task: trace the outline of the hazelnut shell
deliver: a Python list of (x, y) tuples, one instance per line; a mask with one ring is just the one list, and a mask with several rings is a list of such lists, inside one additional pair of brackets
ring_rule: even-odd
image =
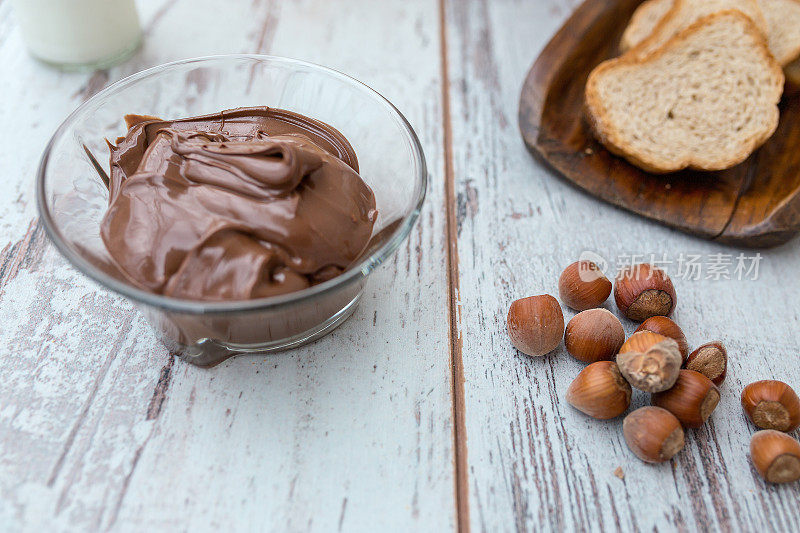
[(667, 461), (682, 450), (685, 444), (684, 432), (679, 420), (670, 412), (660, 407), (646, 406), (638, 409), (627, 415), (623, 422), (623, 432), (627, 445), (636, 456), (645, 462), (658, 463)]
[(774, 380), (763, 380), (749, 384), (744, 389), (741, 396), (742, 406), (749, 419), (758, 427), (762, 429), (770, 429), (785, 432), (790, 432), (800, 427), (800, 400), (794, 390), (788, 384)]
[(766, 481), (773, 483), (788, 483), (800, 480), (800, 443), (785, 433), (774, 430), (762, 430), (755, 433), (751, 438), (750, 449), (751, 459), (755, 468)]
[(678, 418), (684, 427), (697, 428), (703, 425), (719, 403), (720, 396), (717, 388), (707, 377), (697, 372), (685, 369), (680, 371), (679, 377), (672, 388), (652, 395), (652, 404), (666, 409)]
[(727, 350), (721, 342), (715, 341), (701, 346), (692, 352), (688, 357), (685, 364), (685, 368), (699, 372), (707, 377), (717, 386), (721, 385), (727, 374)]
[(591, 363), (603, 360), (613, 360), (625, 340), (625, 334), (624, 329), (619, 319), (606, 309), (590, 309), (577, 314), (567, 324), (565, 335), (565, 344), (567, 351), (577, 359), (587, 363)]
[(599, 307), (607, 300), (612, 290), (612, 284), (597, 266), (591, 261), (578, 261), (565, 268), (559, 279), (559, 294), (563, 303), (574, 310), (581, 311)]
[(619, 351), (621, 353), (643, 353), (650, 349), (653, 346), (661, 342), (668, 340), (669, 338), (659, 334), (648, 331), (635, 332), (635, 333), (625, 341)]
[(625, 412), (630, 405), (632, 391), (630, 386), (620, 373), (616, 363), (609, 361), (599, 361), (589, 365), (582, 370), (568, 388), (566, 398), (568, 403), (585, 414), (598, 419), (610, 419), (619, 416)]
[[(677, 342), (663, 336), (661, 341), (651, 345), (643, 351), (621, 351), (617, 356), (616, 360), (622, 374), (632, 386), (646, 392), (656, 393), (672, 388), (679, 376), (682, 361)], [(646, 331), (644, 335), (656, 335)], [(644, 337), (640, 332), (639, 337)]]
[(650, 331), (654, 333), (674, 339), (678, 344), (680, 352), (684, 361), (685, 361), (689, 353), (689, 346), (685, 335), (681, 328), (672, 320), (665, 316), (655, 316), (647, 319), (637, 328), (636, 332), (645, 331)]
[(507, 317), (507, 330), (512, 343), (520, 352), (533, 356), (541, 356), (551, 352), (559, 346), (564, 335), (564, 317), (559, 303), (552, 295), (538, 295), (516, 300), (511, 304)]
[(614, 288), (615, 301), (621, 312), (631, 320), (641, 322), (653, 316), (669, 316), (674, 309), (677, 302), (677, 296), (671, 280), (663, 270), (648, 264), (640, 264), (628, 268), (622, 271), (617, 278)]

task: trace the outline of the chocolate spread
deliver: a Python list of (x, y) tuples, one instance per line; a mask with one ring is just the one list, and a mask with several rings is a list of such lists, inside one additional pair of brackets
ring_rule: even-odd
[(357, 259), (369, 241), (377, 213), (374, 194), (358, 174), (357, 156), (342, 134), (327, 124), (288, 111), (256, 106), (172, 121), (143, 116), (127, 115), (128, 133), (111, 146), (110, 204), (101, 226), (101, 236), (116, 266), (134, 285), (157, 294), (193, 300), (237, 300), (264, 297), (296, 291), (338, 276)]

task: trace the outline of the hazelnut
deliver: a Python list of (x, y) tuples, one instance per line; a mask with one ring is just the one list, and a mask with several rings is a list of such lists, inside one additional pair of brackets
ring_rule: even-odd
[(648, 264), (640, 264), (625, 269), (618, 275), (614, 289), (615, 300), (621, 312), (631, 320), (641, 322), (653, 316), (667, 316), (671, 314), (675, 307), (677, 299), (674, 287), (670, 279), (663, 270)]
[(582, 370), (569, 387), (566, 396), (568, 403), (585, 414), (598, 419), (611, 419), (624, 413), (630, 405), (632, 391), (630, 386), (621, 375), (616, 364), (610, 361), (600, 361), (591, 364)]
[(535, 356), (545, 355), (558, 347), (564, 335), (564, 319), (560, 305), (556, 299), (549, 295), (542, 295), (528, 297), (514, 301), (510, 307), (507, 318), (508, 333), (513, 345), (520, 351), (528, 355)]
[(645, 462), (656, 463), (668, 461), (685, 447), (684, 432), (679, 420), (671, 413), (664, 408), (649, 406), (639, 408), (625, 417), (623, 424), (623, 432), (627, 445), (635, 455)]
[(559, 293), (562, 300), (567, 306), (578, 311), (582, 311), (598, 307), (606, 301), (612, 290), (612, 284), (595, 263), (588, 261), (578, 261), (568, 266), (562, 273), (559, 280)]
[(721, 342), (715, 341), (701, 346), (691, 353), (687, 359), (685, 366), (687, 369), (697, 371), (709, 378), (714, 384), (719, 386), (724, 381), (727, 371), (727, 350)]
[(646, 351), (656, 344), (670, 339), (663, 335), (649, 331), (642, 331), (640, 332), (636, 332), (627, 339), (620, 349), (620, 353), (637, 352), (642, 353)]
[(714, 410), (719, 402), (720, 396), (718, 389), (708, 378), (697, 372), (685, 369), (680, 371), (679, 377), (671, 389), (652, 395), (652, 404), (666, 409), (676, 416), (685, 427), (696, 428), (702, 426)]
[(622, 374), (634, 388), (653, 393), (663, 391), (672, 387), (678, 378), (682, 361), (677, 341), (648, 331), (636, 333), (627, 341), (623, 345), (616, 359), (617, 363)]
[(749, 419), (759, 428), (790, 432), (800, 427), (800, 400), (798, 396), (790, 386), (780, 381), (770, 380), (764, 380), (750, 384), (743, 390), (741, 398), (742, 405)]
[(619, 319), (606, 309), (590, 309), (575, 315), (567, 324), (565, 336), (565, 343), (567, 351), (577, 359), (587, 363), (591, 363), (602, 360), (613, 360), (625, 340), (625, 334), (624, 329)]
[(752, 437), (750, 445), (750, 453), (753, 464), (761, 476), (767, 481), (773, 483), (786, 483), (800, 480), (800, 443), (785, 433), (774, 430), (762, 430), (755, 433)]
[(636, 332), (645, 331), (649, 331), (655, 333), (674, 339), (678, 344), (683, 360), (686, 360), (689, 350), (688, 342), (682, 330), (674, 321), (667, 317), (663, 316), (655, 316), (647, 319), (637, 328)]

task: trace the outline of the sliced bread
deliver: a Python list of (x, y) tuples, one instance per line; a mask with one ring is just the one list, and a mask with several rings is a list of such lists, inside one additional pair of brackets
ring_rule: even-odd
[(635, 10), (621, 38), (620, 45), (620, 49), (624, 52), (629, 50), (650, 36), (655, 28), (664, 16), (669, 12), (673, 5), (674, 0), (646, 0)]
[(784, 78), (782, 70), (767, 49), (765, 38), (749, 18), (735, 9), (706, 16), (671, 39), (661, 48), (643, 59), (630, 54), (601, 63), (589, 76), (585, 93), (587, 117), (598, 138), (608, 149), (647, 171), (661, 173), (677, 171), (688, 167), (701, 170), (722, 170), (738, 164), (770, 137), (777, 127), (779, 115), (777, 105), (782, 93)]
[(673, 0), (673, 4), (670, 10), (659, 21), (648, 37), (629, 51), (640, 58), (648, 55), (662, 46), (675, 35), (704, 17), (724, 10), (735, 9), (748, 16), (761, 31), (764, 35), (768, 34), (766, 21), (756, 0)]
[[(800, 55), (800, 0), (757, 0), (766, 22), (768, 43), (771, 51), (780, 64), (787, 65)], [(632, 16), (628, 26), (623, 34), (620, 44), (621, 51), (627, 51), (639, 44), (651, 35), (661, 20), (670, 10), (674, 4), (674, 0), (647, 0), (639, 6)]]
[(782, 65), (787, 65), (800, 56), (800, 0), (759, 0), (764, 15), (767, 23), (768, 31), (767, 36), (770, 49), (777, 61)]

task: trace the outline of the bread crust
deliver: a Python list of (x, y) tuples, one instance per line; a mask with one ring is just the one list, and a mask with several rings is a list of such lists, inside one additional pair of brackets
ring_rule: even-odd
[[(647, 28), (641, 29), (642, 26), (652, 26), (649, 30), (648, 36), (654, 34), (657, 28), (672, 11), (675, 6), (674, 0), (645, 0), (634, 12), (620, 40), (620, 49), (623, 53), (629, 51), (646, 40), (647, 37), (636, 40)], [(769, 46), (770, 50), (782, 66), (786, 67), (787, 78), (795, 79), (800, 83), (800, 73), (797, 66), (792, 64), (800, 55), (800, 38), (793, 47), (786, 49)], [(765, 34), (769, 45), (773, 44), (771, 40), (777, 31), (771, 22), (777, 18), (781, 23), (792, 24), (795, 19), (789, 19), (781, 18), (781, 14), (771, 12), (771, 10), (778, 11), (778, 7), (770, 4), (775, 0), (755, 0), (762, 13), (766, 29)], [(667, 3), (672, 6), (658, 18), (658, 22), (654, 26), (647, 20), (652, 17), (651, 12), (655, 10), (661, 11)], [(784, 0), (796, 4), (800, 10), (800, 0)]]
[[(800, 55), (800, 40), (799, 38), (792, 48), (785, 50), (780, 50), (782, 53), (780, 58), (775, 54), (776, 50), (770, 49), (778, 62), (783, 66), (786, 67), (792, 64)], [(770, 10), (765, 9), (765, 3), (769, 0), (760, 0), (759, 2), (765, 15), (765, 20), (771, 20), (766, 15)], [(800, 10), (800, 0), (788, 0), (795, 5), (795, 9)], [(791, 20), (781, 14), (780, 18), (783, 23), (791, 24)], [(767, 35), (768, 43), (771, 31), (768, 31)], [(772, 30), (768, 22), (768, 30)]]
[[(670, 10), (662, 17), (649, 36), (628, 51), (627, 54), (633, 54), (640, 57), (644, 57), (651, 54), (655, 49), (663, 47), (673, 39), (677, 35), (667, 36), (668, 28), (672, 20), (688, 6), (688, 0), (673, 0), (673, 4)], [(735, 9), (729, 9), (718, 11), (712, 14), (714, 15), (731, 11), (736, 11), (740, 13), (751, 21), (764, 38), (768, 49), (768, 41), (766, 40), (767, 30), (767, 24), (760, 7), (756, 0), (744, 0), (751, 4), (752, 11), (760, 15), (754, 18), (739, 10)], [(702, 20), (707, 19), (710, 15), (708, 15), (696, 21), (686, 28), (677, 32), (678, 34), (695, 25)], [(659, 42), (663, 44), (655, 46)]]
[[(737, 10), (726, 10), (704, 17), (669, 39), (663, 46), (642, 57), (631, 53), (603, 62), (592, 71), (588, 78), (585, 90), (585, 108), (588, 121), (596, 137), (611, 152), (626, 159), (636, 166), (648, 172), (659, 174), (674, 172), (688, 168), (703, 171), (714, 171), (727, 169), (743, 161), (772, 135), (777, 127), (779, 118), (777, 104), (781, 97), (784, 80), (783, 70), (769, 51), (766, 39), (763, 34), (746, 15)], [(774, 88), (775, 94), (775, 104), (768, 119), (769, 127), (759, 136), (749, 139), (744, 139), (740, 150), (736, 154), (725, 159), (721, 157), (716, 163), (705, 164), (694, 160), (690, 154), (680, 160), (667, 163), (645, 159), (629, 150), (614, 125), (603, 119), (606, 114), (606, 109), (597, 87), (599, 79), (606, 73), (624, 65), (644, 65), (654, 61), (675, 47), (689, 40), (693, 35), (707, 24), (726, 17), (733, 17), (745, 22), (745, 31), (753, 37), (759, 52), (768, 68), (779, 82)]]
[(673, 0), (645, 0), (634, 12), (620, 40), (620, 51), (627, 52), (641, 42), (643, 39), (636, 40), (635, 36), (639, 33), (638, 29), (650, 15), (650, 11), (657, 9), (662, 10), (661, 4), (665, 4), (669, 6), (658, 18), (656, 25), (650, 30), (650, 34), (666, 15), (671, 11), (673, 5)]

